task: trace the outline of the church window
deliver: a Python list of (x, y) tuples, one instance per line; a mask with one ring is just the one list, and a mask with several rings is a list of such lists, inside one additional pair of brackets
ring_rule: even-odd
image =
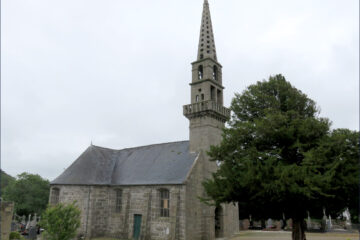
[(199, 102), (199, 95), (196, 95), (196, 100), (194, 101)]
[(160, 216), (163, 217), (169, 217), (170, 201), (169, 196), (169, 190), (165, 189), (161, 189), (160, 192)]
[(205, 99), (204, 94), (201, 94), (201, 100), (203, 101)]
[(217, 79), (218, 75), (217, 77), (218, 73), (217, 66), (214, 66), (213, 69), (213, 80), (217, 80), (215, 81), (219, 80)]
[[(203, 67), (201, 64), (198, 69), (198, 78), (200, 81), (203, 77)], [(202, 60), (203, 55), (201, 53), (200, 57)]]
[(51, 194), (51, 198), (50, 203), (53, 205), (55, 205), (59, 203), (59, 196), (60, 190), (57, 188), (53, 188)]
[(210, 89), (211, 96), (211, 100), (215, 100), (215, 87), (211, 86)]
[(122, 190), (120, 189), (118, 189), (114, 192), (116, 192), (116, 199), (115, 206), (115, 210), (117, 213), (121, 212), (122, 206)]
[(222, 101), (222, 91), (221, 90), (217, 90), (217, 103), (221, 105), (223, 104)]

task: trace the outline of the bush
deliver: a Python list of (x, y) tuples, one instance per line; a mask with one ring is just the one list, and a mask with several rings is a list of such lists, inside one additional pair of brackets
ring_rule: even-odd
[(63, 204), (58, 204), (54, 206), (49, 206), (44, 213), (41, 220), (40, 224), (45, 230), (44, 235), (46, 240), (70, 240), (76, 236), (76, 232), (80, 224), (80, 216), (81, 212), (75, 204), (75, 202), (67, 205)]
[(11, 232), (9, 236), (9, 240), (24, 240), (24, 237), (22, 236), (21, 235), (19, 232)]

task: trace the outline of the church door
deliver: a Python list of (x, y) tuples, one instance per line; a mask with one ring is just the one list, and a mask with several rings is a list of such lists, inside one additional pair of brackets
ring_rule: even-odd
[(223, 237), (223, 210), (221, 206), (217, 206), (215, 210), (215, 236), (216, 238)]
[(142, 215), (135, 214), (134, 217), (134, 223), (133, 238), (134, 240), (138, 240), (140, 239), (141, 223), (142, 219)]

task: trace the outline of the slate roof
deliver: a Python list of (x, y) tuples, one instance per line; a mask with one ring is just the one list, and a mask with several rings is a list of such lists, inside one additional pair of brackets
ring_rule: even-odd
[(183, 184), (197, 156), (197, 153), (189, 153), (189, 141), (183, 141), (181, 142), (175, 142), (118, 150), (104, 148), (92, 145), (86, 149), (74, 163), (64, 171), (61, 175), (51, 182), (52, 185), (149, 185), (172, 184)]

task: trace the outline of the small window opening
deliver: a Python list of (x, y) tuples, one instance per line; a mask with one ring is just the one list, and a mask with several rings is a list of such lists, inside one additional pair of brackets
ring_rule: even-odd
[(210, 95), (211, 99), (211, 100), (215, 100), (215, 87), (211, 86), (210, 88), (210, 92), (211, 96)]
[(203, 91), (200, 89), (202, 88), (198, 89), (199, 92)]
[(204, 55), (202, 54), (200, 54), (200, 59), (203, 59), (204, 57)]
[(218, 79), (218, 71), (217, 66), (214, 66), (213, 69), (213, 80), (217, 81)]
[(203, 101), (205, 99), (204, 94), (201, 94), (201, 100)]
[(52, 205), (55, 205), (59, 203), (59, 196), (60, 190), (57, 188), (53, 188), (51, 194), (51, 201), (50, 201)]
[(116, 197), (115, 210), (117, 213), (121, 212), (122, 206), (122, 191), (121, 189), (117, 189), (116, 192)]
[(195, 101), (198, 102), (199, 102), (199, 95), (196, 95), (196, 97)]
[[(201, 64), (198, 69), (198, 78), (200, 81), (203, 77), (203, 67)], [(201, 60), (203, 57), (202, 53), (200, 56)]]
[(210, 51), (207, 51), (207, 53), (210, 53)]
[(163, 217), (169, 217), (170, 202), (169, 195), (169, 190), (165, 189), (161, 189), (160, 192), (160, 216)]
[(221, 105), (223, 104), (222, 101), (222, 91), (221, 90), (217, 90), (217, 103)]

